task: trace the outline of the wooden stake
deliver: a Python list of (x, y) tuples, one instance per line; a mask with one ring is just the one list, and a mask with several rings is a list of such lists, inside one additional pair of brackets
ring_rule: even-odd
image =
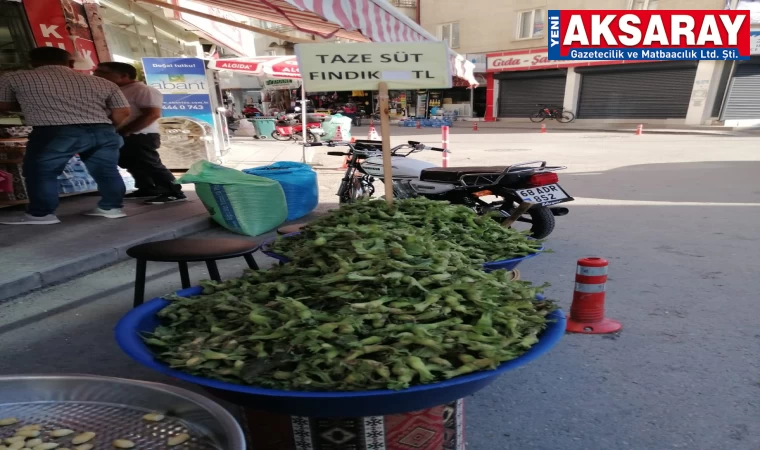
[(380, 114), (380, 121), (384, 169), (383, 173), (385, 189), (385, 198), (388, 205), (393, 205), (392, 159), (391, 155), (390, 138), (389, 93), (387, 83), (381, 82), (378, 86), (378, 95), (380, 104), (379, 108)]
[(535, 204), (529, 202), (522, 202), (515, 210), (502, 224), (507, 229)]

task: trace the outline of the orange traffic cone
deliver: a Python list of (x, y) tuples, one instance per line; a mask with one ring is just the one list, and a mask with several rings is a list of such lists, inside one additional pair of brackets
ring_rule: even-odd
[(606, 284), (608, 277), (608, 261), (598, 257), (580, 258), (577, 263), (574, 293), (566, 328), (567, 332), (575, 333), (598, 334), (613, 333), (619, 331), (622, 327), (621, 322), (605, 317)]
[(634, 134), (638, 135), (642, 135), (643, 133), (643, 124), (640, 124), (637, 126), (636, 133)]
[(335, 134), (332, 140), (335, 141), (339, 141), (337, 142), (343, 141), (344, 137), (343, 139), (342, 131), (340, 126), (338, 126)]
[(421, 123), (418, 119), (416, 122), (416, 127), (417, 129), (421, 129)]
[(473, 126), (472, 130), (474, 131), (478, 131), (478, 123), (476, 120), (474, 123), (473, 121)]
[(378, 134), (373, 122), (371, 122), (368, 135), (368, 139), (371, 140), (379, 140), (381, 139), (379, 135)]
[(546, 126), (547, 125), (543, 124), (541, 126), (541, 130), (540, 132), (542, 133), (546, 133), (547, 131)]

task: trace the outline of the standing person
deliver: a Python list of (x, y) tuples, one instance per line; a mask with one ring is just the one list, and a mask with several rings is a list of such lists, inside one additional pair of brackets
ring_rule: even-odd
[(74, 155), (78, 154), (97, 183), (101, 198), (96, 209), (84, 214), (109, 218), (119, 218), (127, 216), (121, 209), (126, 188), (117, 167), (120, 146), (124, 142), (115, 129), (129, 117), (129, 103), (116, 85), (106, 80), (79, 73), (71, 69), (73, 62), (71, 55), (67, 51), (54, 47), (40, 47), (30, 51), (30, 60), (33, 70), (13, 72), (0, 77), (0, 111), (18, 110), (19, 106), (25, 117), (25, 124), (33, 127), (27, 144), (23, 165), (29, 203), (25, 216), (17, 220), (0, 222), (7, 225), (48, 225), (60, 222), (55, 213), (59, 203), (59, 184), (57, 178)]
[(162, 163), (158, 152), (161, 142), (157, 120), (161, 117), (162, 95), (158, 90), (137, 81), (137, 69), (128, 63), (110, 62), (99, 63), (94, 74), (110, 81), (119, 86), (131, 105), (131, 115), (119, 131), (124, 138), (124, 144), (118, 164), (129, 171), (134, 178), (137, 190), (127, 195), (126, 198), (150, 198), (144, 203), (151, 204), (162, 204), (185, 201), (186, 197), (182, 192), (181, 185), (174, 183), (175, 177)]

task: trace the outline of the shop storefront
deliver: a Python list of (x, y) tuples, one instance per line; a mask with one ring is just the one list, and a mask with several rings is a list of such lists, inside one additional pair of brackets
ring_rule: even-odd
[[(690, 111), (705, 107), (704, 85), (713, 83), (712, 74), (706, 79), (697, 79), (698, 67), (705, 62), (692, 61), (676, 62), (604, 61), (580, 62), (562, 62), (549, 60), (545, 49), (494, 53), (487, 56), (487, 101), (486, 121), (498, 118), (526, 118), (537, 109), (537, 104), (545, 104), (573, 111), (579, 120), (587, 119), (596, 121), (623, 122), (628, 119), (662, 121), (666, 120), (672, 123), (685, 123)], [(709, 104), (713, 104), (714, 91), (711, 86)], [(716, 76), (720, 77), (719, 69)]]
[(760, 123), (760, 56), (754, 56), (748, 61), (736, 62), (733, 71), (726, 94), (721, 117), (729, 126), (754, 125)]
[(30, 27), (22, 5), (16, 2), (0, 0), (0, 73), (27, 68), (28, 64), (27, 55), (29, 50), (34, 47), (34, 42)]
[(552, 106), (562, 106), (564, 99), (567, 69), (548, 69), (546, 70), (506, 72), (496, 74), (495, 78), (499, 80), (499, 92), (498, 117), (508, 118), (512, 117), (526, 118), (537, 111), (537, 104), (546, 104)]
[(139, 65), (142, 57), (175, 57), (198, 56), (199, 42), (197, 36), (184, 30), (170, 21), (161, 18), (127, 0), (104, 0), (100, 2), (100, 13), (103, 23), (103, 29), (112, 60)]
[(581, 85), (577, 108), (575, 112), (578, 119), (641, 119), (678, 119), (685, 118), (689, 108), (698, 61), (686, 61), (682, 62), (644, 63), (640, 64), (580, 67), (574, 70), (581, 75)]

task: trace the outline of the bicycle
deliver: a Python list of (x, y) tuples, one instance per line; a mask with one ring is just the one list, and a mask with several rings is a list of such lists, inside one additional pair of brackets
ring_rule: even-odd
[(537, 123), (542, 122), (547, 118), (556, 120), (561, 123), (569, 123), (574, 121), (575, 117), (573, 113), (569, 111), (562, 111), (558, 108), (550, 109), (546, 104), (536, 104), (541, 108), (538, 112), (531, 115), (530, 118), (531, 122)]

